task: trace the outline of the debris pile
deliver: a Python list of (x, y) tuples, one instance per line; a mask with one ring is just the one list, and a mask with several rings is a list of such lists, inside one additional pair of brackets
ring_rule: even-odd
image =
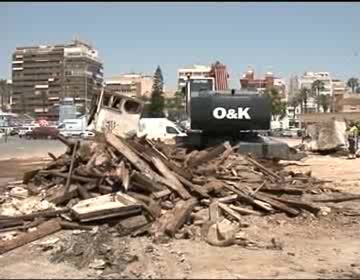
[[(21, 200), (23, 205), (27, 199), (38, 199), (42, 206), (31, 212), (16, 208), (15, 212), (6, 212), (5, 201), (0, 209), (0, 232), (16, 232), (16, 236), (0, 241), (0, 254), (1, 254), (63, 229), (91, 230), (96, 226), (105, 224), (117, 229), (118, 236), (132, 236), (147, 235), (152, 237), (154, 242), (165, 242), (170, 238), (193, 238), (199, 236), (213, 246), (228, 246), (234, 244), (248, 246), (242, 235), (241, 229), (250, 225), (245, 222), (244, 215), (263, 216), (281, 212), (294, 217), (305, 211), (317, 216), (329, 214), (329, 209), (319, 206), (322, 201), (305, 200), (303, 194), (315, 194), (332, 191), (324, 187), (324, 182), (312, 177), (310, 173), (305, 174), (284, 171), (281, 166), (271, 161), (259, 161), (249, 156), (236, 153), (238, 146), (230, 146), (229, 142), (201, 151), (193, 151), (187, 154), (186, 150), (146, 139), (133, 137), (125, 140), (109, 133), (100, 141), (76, 141), (58, 137), (68, 148), (65, 154), (57, 157), (49, 153), (53, 160), (42, 168), (25, 173), (22, 182), (30, 197)], [(355, 199), (359, 197), (349, 195), (338, 199), (339, 201)], [(18, 190), (24, 197), (24, 190)]]

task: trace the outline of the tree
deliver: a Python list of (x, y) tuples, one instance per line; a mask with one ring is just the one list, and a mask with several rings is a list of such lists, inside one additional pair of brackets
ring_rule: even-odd
[(280, 120), (284, 118), (286, 116), (286, 112), (287, 104), (281, 100), (281, 97), (279, 92), (276, 88), (272, 87), (265, 90), (264, 94), (269, 96), (271, 99), (272, 113), (273, 119), (276, 119), (278, 116)]
[(308, 88), (303, 87), (303, 88), (300, 89), (299, 96), (299, 101), (300, 99), (302, 109), (301, 110), (302, 112), (307, 113), (308, 109), (308, 98), (311, 92)]
[(319, 80), (315, 80), (312, 84), (312, 88), (313, 96), (315, 97), (317, 108), (318, 113), (319, 111), (320, 105), (318, 101), (319, 100), (320, 92), (320, 91), (325, 89), (325, 85), (323, 81)]
[(151, 99), (149, 107), (149, 115), (152, 117), (164, 117), (164, 108), (165, 102), (163, 94), (163, 77), (162, 72), (160, 66), (158, 66), (155, 72), (154, 76), (154, 80), (153, 84), (152, 91)]
[(348, 85), (351, 89), (353, 94), (354, 93), (355, 93), (356, 90), (359, 86), (359, 80), (356, 78), (353, 77), (351, 78), (347, 81), (347, 87)]
[(317, 104), (318, 104), (322, 107), (324, 112), (327, 112), (330, 107), (331, 101), (331, 96), (329, 95), (322, 94), (317, 97)]
[(0, 110), (5, 111), (6, 111), (5, 100), (8, 101), (10, 93), (9, 92), (9, 85), (7, 84), (7, 80), (3, 79), (0, 79), (0, 93), (1, 105)]

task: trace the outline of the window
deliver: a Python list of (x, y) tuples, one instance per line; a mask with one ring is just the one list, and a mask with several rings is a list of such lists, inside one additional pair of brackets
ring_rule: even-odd
[(175, 128), (168, 126), (166, 128), (166, 132), (170, 134), (178, 134), (178, 132)]
[(110, 105), (109, 106), (111, 96), (107, 95), (104, 95), (103, 98), (103, 106), (105, 106), (109, 107)]
[(130, 114), (136, 114), (140, 113), (141, 109), (141, 105), (137, 102), (131, 100), (127, 100), (124, 105), (125, 111)]

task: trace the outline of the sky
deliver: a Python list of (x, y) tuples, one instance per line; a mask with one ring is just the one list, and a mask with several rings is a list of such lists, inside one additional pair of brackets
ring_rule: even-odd
[(196, 64), (209, 65), (218, 60), (226, 65), (230, 76), (230, 87), (240, 88), (239, 78), (250, 65), (255, 71), (255, 76), (262, 76), (266, 71), (271, 71), (277, 76), (287, 79), (292, 75), (300, 75), (306, 71), (329, 71), (335, 78), (346, 79), (353, 76), (359, 77), (360, 47), (360, 3), (352, 2), (325, 3), (277, 2), (238, 3), (224, 2), (182, 2), (174, 3), (154, 2), (123, 3), (107, 2), (89, 3), (83, 2), (11, 3), (1, 2), (0, 7), (0, 78), (11, 78), (11, 55), (17, 46), (24, 46), (65, 43), (77, 38), (90, 43), (97, 49), (104, 64), (104, 73), (106, 77), (128, 72), (140, 72), (152, 75), (158, 64), (162, 68), (166, 88), (176, 88), (177, 69), (187, 65)]

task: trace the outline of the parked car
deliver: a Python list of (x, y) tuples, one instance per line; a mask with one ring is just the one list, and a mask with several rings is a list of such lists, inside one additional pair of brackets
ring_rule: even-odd
[(21, 138), (26, 135), (26, 134), (30, 132), (35, 128), (38, 126), (31, 125), (29, 126), (23, 126), (19, 128), (18, 136)]
[(95, 137), (95, 133), (93, 131), (89, 130), (86, 130), (80, 134), (80, 137), (85, 139), (90, 138), (91, 138)]
[(28, 139), (56, 139), (57, 135), (59, 134), (59, 130), (57, 128), (51, 127), (37, 127), (33, 129), (33, 130), (26, 133), (25, 136)]
[(8, 135), (13, 136), (18, 135), (19, 131), (19, 128), (18, 127), (14, 127), (10, 132), (10, 134)]
[(285, 130), (282, 132), (282, 136), (287, 137), (297, 137), (298, 135), (298, 129), (294, 128), (296, 129), (289, 129)]

